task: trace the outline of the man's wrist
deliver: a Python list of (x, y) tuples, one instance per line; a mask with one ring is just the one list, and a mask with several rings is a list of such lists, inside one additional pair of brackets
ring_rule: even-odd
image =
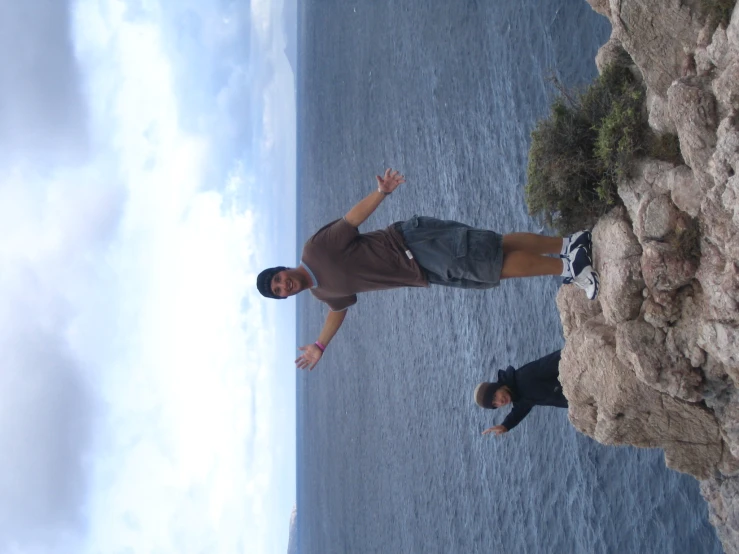
[(325, 352), (326, 346), (319, 341), (315, 341), (315, 343), (314, 344), (320, 349), (322, 353)]
[(383, 196), (387, 196), (391, 194), (391, 192), (387, 192), (382, 190), (382, 189), (378, 187), (377, 191), (383, 195)]

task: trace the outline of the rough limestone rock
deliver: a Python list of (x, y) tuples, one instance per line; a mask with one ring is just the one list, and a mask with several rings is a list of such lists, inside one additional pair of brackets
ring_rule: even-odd
[(599, 221), (593, 231), (594, 244), (598, 245), (594, 250), (594, 263), (601, 276), (600, 305), (606, 321), (612, 325), (636, 317), (639, 313), (643, 300), (644, 281), (641, 273), (640, 260), (642, 249), (622, 208), (617, 208)]
[[(633, 177), (625, 179), (618, 184), (618, 194), (628, 212), (628, 216), (631, 221), (636, 221), (639, 208), (645, 198), (653, 196), (655, 190), (666, 192), (670, 191), (668, 176), (674, 168), (673, 164), (659, 160), (645, 159), (637, 163), (633, 173)], [(687, 172), (691, 170), (686, 167)]]
[(701, 490), (709, 505), (709, 514), (726, 552), (739, 554), (739, 174), (739, 9), (735, 8), (728, 26), (709, 26), (698, 8), (702, 0), (588, 0), (595, 10), (609, 18), (614, 31), (597, 56), (599, 71), (611, 62), (626, 63), (621, 49), (626, 50), (647, 88), (646, 107), (650, 126), (656, 132), (678, 134), (684, 166), (644, 158), (617, 187), (623, 205), (604, 216), (593, 229), (594, 263), (601, 276), (601, 294), (595, 302), (588, 302), (577, 287), (562, 287), (557, 298), (566, 342), (560, 365), (560, 379), (569, 402), (569, 417), (575, 428), (603, 443), (663, 448), (667, 465), (701, 479)]
[(610, 4), (609, 0), (588, 0), (593, 10), (600, 14), (609, 18), (611, 13), (610, 10)]
[(670, 352), (666, 344), (666, 333), (642, 320), (632, 320), (620, 324), (617, 328), (616, 350), (620, 361), (631, 369), (642, 382), (659, 391), (687, 401), (697, 402), (703, 399), (701, 388), (703, 378), (701, 372), (692, 367), (689, 360), (675, 352)]
[(635, 225), (635, 231), (640, 240), (660, 241), (666, 238), (676, 226), (677, 219), (679, 218), (679, 211), (669, 198), (665, 195), (661, 194), (648, 195), (640, 204), (637, 210)]
[(571, 422), (578, 430), (591, 436), (603, 444), (629, 444), (642, 447), (659, 447), (664, 449), (666, 463), (671, 468), (703, 478), (710, 477), (722, 461), (724, 445), (716, 419), (712, 412), (697, 404), (686, 402), (662, 393), (641, 381), (630, 367), (622, 363), (616, 351), (616, 331), (600, 316), (596, 316), (574, 332), (563, 351), (560, 366), (568, 369), (560, 374), (563, 390), (570, 403), (569, 416)]
[[(728, 446), (729, 452), (736, 458), (739, 451), (739, 403), (737, 400), (739, 393), (735, 387), (729, 385), (719, 396), (707, 400), (707, 404), (714, 412), (721, 426), (721, 430), (724, 440)], [(713, 366), (719, 365), (711, 360)], [(721, 471), (725, 474), (731, 474), (726, 471)]]
[(713, 178), (717, 196), (720, 199), (718, 213), (713, 215), (715, 220), (720, 220), (724, 211), (732, 218), (731, 227), (736, 227), (739, 222), (739, 178), (736, 173), (739, 168), (739, 118), (731, 116), (724, 119), (720, 124), (717, 135), (718, 139), (710, 164), (710, 172)]
[(739, 51), (739, 11), (734, 9), (729, 25), (726, 32), (729, 45), (735, 52)]
[(567, 335), (582, 325), (587, 321), (601, 314), (602, 312), (600, 302), (595, 302), (589, 301), (579, 288), (575, 286), (562, 286), (556, 300), (557, 306), (560, 312), (561, 320), (565, 335)]
[(707, 321), (700, 326), (698, 336), (698, 345), (709, 354), (726, 366), (727, 375), (733, 380), (735, 386), (739, 387), (739, 328), (716, 321)]
[(647, 90), (646, 102), (648, 111), (648, 123), (652, 130), (659, 134), (677, 134), (677, 129), (669, 111), (669, 105), (666, 98), (657, 94), (650, 90)]
[(718, 124), (716, 111), (715, 98), (711, 92), (703, 88), (697, 79), (691, 78), (683, 78), (676, 81), (671, 85), (667, 94), (671, 118), (675, 122), (680, 142), (681, 151), (686, 162), (695, 172), (703, 172), (707, 166), (716, 144), (716, 131)]
[(613, 64), (622, 64), (626, 60), (631, 61), (629, 56), (618, 39), (612, 36), (609, 41), (600, 48), (596, 56), (595, 61), (599, 74), (601, 74), (605, 68)]
[(720, 77), (716, 79), (713, 84), (713, 90), (716, 97), (721, 103), (720, 105), (725, 106), (731, 110), (735, 110), (739, 109), (739, 61), (735, 61), (728, 66), (726, 70), (721, 73)]
[(736, 53), (730, 46), (726, 30), (720, 25), (716, 30), (709, 45), (705, 49), (707, 56), (710, 61), (711, 65), (721, 71), (723, 71), (738, 60)]
[[(620, 41), (640, 69), (649, 88), (659, 95), (664, 97), (673, 81), (681, 76), (685, 52), (695, 49), (701, 31), (705, 23), (698, 15), (697, 8), (700, 0), (687, 0), (680, 2), (665, 0), (610, 0), (610, 20), (613, 27), (612, 36)], [(597, 12), (596, 2), (590, 2)]]
[(733, 259), (727, 259), (719, 244), (715, 244), (711, 241), (705, 239), (701, 244), (701, 261), (696, 276), (705, 294), (704, 312), (706, 317), (713, 320), (723, 320), (736, 321), (739, 305), (737, 301), (737, 292), (739, 286), (736, 263)]
[[(698, 345), (700, 330), (693, 323), (700, 319), (701, 305), (699, 295), (692, 290), (685, 290), (686, 297), (679, 304), (680, 311), (675, 310), (677, 317), (669, 321), (668, 325), (658, 326), (666, 332), (666, 338), (665, 343), (669, 354), (672, 359), (678, 359), (682, 357), (688, 360), (692, 368), (705, 368), (707, 357), (706, 351)], [(723, 385), (714, 390), (724, 390)], [(704, 377), (708, 380), (708, 375), (703, 371)], [(706, 393), (705, 382), (702, 392)]]
[(681, 165), (660, 175), (659, 183), (656, 183), (656, 189), (668, 191), (673, 202), (677, 208), (692, 217), (696, 217), (700, 211), (701, 201), (700, 189), (694, 178), (692, 170), (685, 165)]
[(718, 536), (722, 543), (726, 554), (739, 554), (739, 477), (726, 477), (721, 474), (710, 479), (702, 481), (700, 487), (702, 494), (709, 504), (709, 519), (716, 529)]
[[(666, 298), (661, 293), (675, 291), (691, 283), (696, 273), (697, 267), (697, 260), (686, 257), (669, 244), (657, 241), (645, 241), (643, 254), (641, 260), (641, 268), (645, 284), (654, 298)], [(670, 301), (674, 301), (674, 297), (669, 295)]]

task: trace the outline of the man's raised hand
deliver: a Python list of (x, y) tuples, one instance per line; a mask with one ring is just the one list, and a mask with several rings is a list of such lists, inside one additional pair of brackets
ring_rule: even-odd
[(303, 352), (295, 361), (296, 365), (299, 369), (305, 369), (312, 370), (321, 358), (323, 353), (317, 345), (313, 344), (302, 346), (298, 348)]
[(401, 184), (405, 182), (404, 176), (397, 171), (387, 168), (383, 177), (377, 175), (376, 177), (378, 184), (378, 190), (385, 193), (391, 193)]

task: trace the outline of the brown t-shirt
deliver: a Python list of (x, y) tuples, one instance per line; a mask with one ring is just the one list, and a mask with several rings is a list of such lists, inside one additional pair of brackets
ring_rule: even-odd
[(316, 278), (317, 286), (309, 290), (315, 297), (324, 302), (334, 311), (342, 311), (357, 302), (356, 293), (402, 287), (427, 287), (428, 283), (425, 274), (415, 260), (408, 258), (402, 236), (392, 227), (367, 233), (359, 233), (358, 229), (342, 218), (326, 225), (317, 232), (305, 243), (301, 259)]

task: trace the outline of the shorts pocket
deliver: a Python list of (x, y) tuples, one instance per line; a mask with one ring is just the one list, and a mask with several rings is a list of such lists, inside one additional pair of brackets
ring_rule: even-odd
[(496, 257), (500, 249), (500, 241), (499, 236), (495, 233), (490, 231), (473, 229), (468, 231), (466, 243), (469, 257), (475, 260), (492, 262)]
[(469, 231), (466, 229), (458, 229), (453, 232), (452, 242), (451, 243), (453, 257), (459, 258), (467, 256), (469, 241)]

